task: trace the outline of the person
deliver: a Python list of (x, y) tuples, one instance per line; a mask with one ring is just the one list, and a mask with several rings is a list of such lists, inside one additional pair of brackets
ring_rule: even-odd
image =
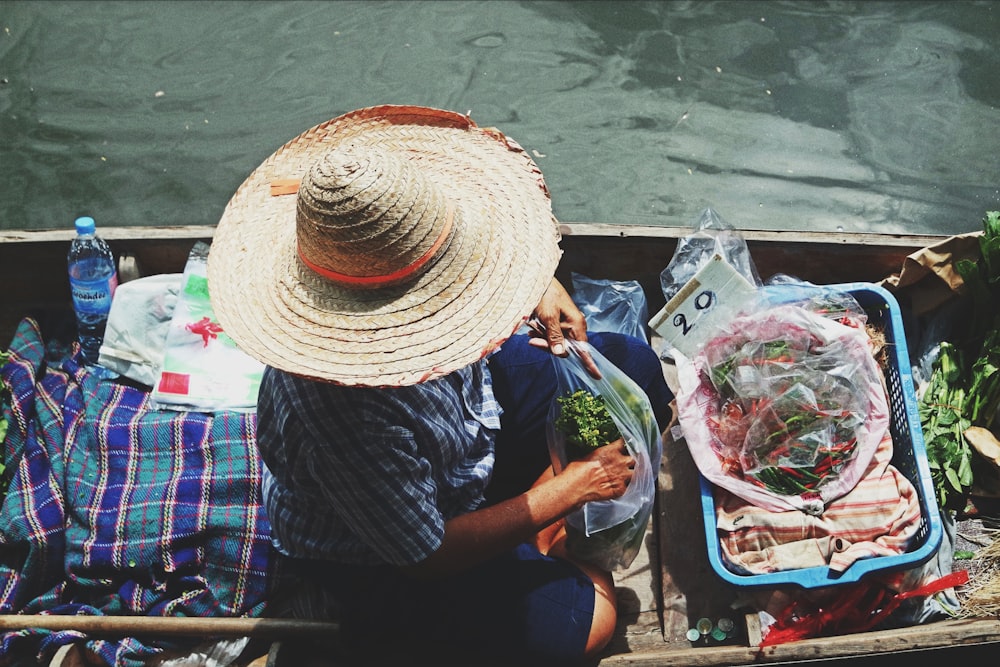
[[(218, 223), (208, 259), (209, 292), (217, 319), (240, 347), (266, 365), (259, 393), (256, 440), (263, 462), (263, 498), (284, 574), (272, 613), (339, 620), (345, 647), (385, 647), (387, 638), (407, 652), (433, 651), (469, 659), (510, 658), (521, 664), (570, 664), (598, 656), (616, 630), (616, 606), (613, 575), (567, 555), (562, 519), (589, 501), (617, 498), (627, 489), (634, 461), (619, 439), (554, 475), (545, 439), (545, 418), (556, 389), (552, 355), (565, 355), (566, 339), (586, 340), (640, 383), (665, 426), (671, 398), (657, 356), (645, 342), (616, 333), (587, 334), (585, 319), (555, 275), (560, 256), (559, 231), (542, 173), (521, 146), (494, 128), (480, 128), (465, 115), (423, 107), (388, 105), (350, 112), (310, 129), (271, 155), (236, 191)], [(544, 337), (520, 333), (529, 316), (542, 324)]]

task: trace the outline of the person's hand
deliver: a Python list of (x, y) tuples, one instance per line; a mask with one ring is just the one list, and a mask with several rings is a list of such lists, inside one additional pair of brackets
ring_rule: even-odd
[(544, 330), (544, 339), (552, 353), (558, 356), (566, 356), (564, 341), (566, 337), (576, 340), (587, 341), (585, 317), (573, 301), (569, 294), (557, 279), (553, 278), (549, 286), (536, 307), (533, 314)]
[(611, 443), (595, 449), (585, 457), (568, 464), (564, 473), (575, 467), (580, 469), (575, 471), (583, 476), (583, 481), (578, 488), (583, 492), (582, 502), (616, 499), (624, 494), (633, 477), (636, 461), (627, 448), (622, 438)]
[[(532, 321), (528, 323), (532, 329), (532, 337), (528, 344), (548, 349), (557, 356), (566, 357), (568, 353), (565, 342), (566, 338), (579, 341), (587, 341), (587, 327), (585, 318), (568, 293), (558, 280), (553, 278), (534, 311)], [(584, 352), (581, 355), (586, 369), (592, 376), (599, 379), (601, 375), (590, 356)]]

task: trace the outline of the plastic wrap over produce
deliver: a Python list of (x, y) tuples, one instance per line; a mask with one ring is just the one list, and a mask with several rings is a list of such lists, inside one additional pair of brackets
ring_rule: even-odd
[(862, 321), (832, 318), (796, 304), (762, 302), (757, 308), (738, 315), (711, 338), (693, 358), (678, 356), (678, 417), (694, 461), (706, 479), (757, 506), (776, 511), (795, 509), (818, 515), (828, 503), (850, 491), (860, 479), (889, 426), (890, 416), (885, 389)]
[[(548, 445), (556, 474), (560, 473), (570, 461), (585, 455), (591, 449), (621, 439), (635, 460), (634, 476), (623, 495), (611, 500), (591, 501), (566, 517), (567, 550), (576, 557), (609, 571), (628, 568), (639, 552), (652, 511), (658, 466), (662, 453), (661, 439), (649, 398), (631, 378), (587, 342), (568, 340), (570, 354), (564, 358), (553, 356), (559, 389), (550, 406), (546, 428)], [(601, 378), (595, 378), (587, 371), (582, 359), (584, 354), (590, 357), (600, 372)]]

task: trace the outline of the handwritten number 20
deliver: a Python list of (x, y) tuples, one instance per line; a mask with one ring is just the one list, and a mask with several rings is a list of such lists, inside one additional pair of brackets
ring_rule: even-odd
[[(703, 311), (711, 308), (715, 301), (715, 296), (714, 291), (706, 290), (697, 294), (692, 302), (696, 311)], [(693, 326), (694, 322), (688, 324), (687, 319), (683, 313), (677, 313), (673, 319), (674, 326), (681, 328), (683, 335), (687, 335)]]

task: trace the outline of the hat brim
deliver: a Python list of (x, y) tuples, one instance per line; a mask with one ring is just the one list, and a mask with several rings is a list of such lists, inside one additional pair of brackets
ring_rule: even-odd
[[(388, 105), (357, 110), (309, 129), (273, 153), (245, 180), (228, 203), (214, 235), (208, 260), (209, 294), (218, 322), (246, 353), (266, 364), (297, 375), (340, 384), (366, 386), (405, 386), (444, 375), (483, 358), (516, 331), (537, 304), (553, 276), (560, 257), (558, 227), (540, 170), (518, 144), (493, 129), (480, 128), (466, 116), (432, 108)], [(270, 194), (273, 181), (301, 178), (323, 153), (348, 143), (376, 145), (414, 163), (455, 208), (456, 223), (446, 251), (432, 268), (411, 284), (374, 290), (340, 288), (309, 270), (298, 257), (296, 246), (296, 196)]]

